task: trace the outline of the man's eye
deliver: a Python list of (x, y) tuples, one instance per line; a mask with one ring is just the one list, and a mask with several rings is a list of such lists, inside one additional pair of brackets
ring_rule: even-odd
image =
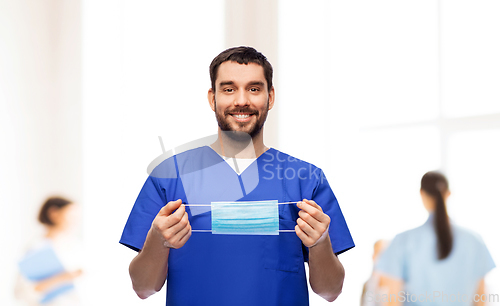
[(227, 92), (233, 92), (233, 89), (229, 88), (228, 88), (223, 91)]
[(259, 89), (257, 88), (251, 88), (250, 91), (255, 92), (259, 91)]

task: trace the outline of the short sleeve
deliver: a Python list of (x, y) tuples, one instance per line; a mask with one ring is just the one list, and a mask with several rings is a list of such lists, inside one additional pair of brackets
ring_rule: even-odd
[(138, 251), (142, 249), (144, 243), (149, 230), (153, 221), (157, 214), (167, 201), (164, 190), (159, 183), (159, 179), (149, 176), (140, 192), (129, 216), (122, 234), (120, 241), (120, 243), (134, 250)]
[(374, 269), (381, 273), (401, 280), (406, 280), (406, 260), (407, 256), (405, 256), (405, 241), (404, 237), (400, 234), (395, 237), (385, 251), (380, 254)]
[(319, 178), (312, 197), (315, 202), (322, 207), (324, 213), (330, 217), (331, 221), (330, 220), (329, 235), (334, 253), (338, 255), (354, 247), (355, 245), (339, 205), (337, 200), (322, 170), (319, 173)]
[(484, 242), (481, 237), (477, 236), (477, 242), (476, 251), (477, 257), (474, 263), (475, 267), (474, 272), (475, 270), (476, 276), (475, 274), (476, 279), (481, 279), (485, 277), (487, 273), (491, 271), (496, 266), (492, 257)]

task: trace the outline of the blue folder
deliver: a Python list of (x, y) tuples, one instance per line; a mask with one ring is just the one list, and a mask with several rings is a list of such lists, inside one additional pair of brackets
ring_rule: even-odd
[[(43, 247), (29, 253), (18, 263), (21, 274), (30, 280), (36, 282), (64, 272), (65, 270), (62, 264), (51, 246), (48, 244)], [(65, 284), (55, 288), (44, 295), (39, 303), (46, 303), (58, 296), (74, 288), (74, 284)]]

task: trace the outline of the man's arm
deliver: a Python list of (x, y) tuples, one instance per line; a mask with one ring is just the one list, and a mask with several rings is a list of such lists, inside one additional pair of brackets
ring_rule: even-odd
[(151, 228), (148, 233), (143, 248), (130, 264), (129, 271), (134, 290), (142, 300), (161, 290), (166, 280), (168, 267), (168, 257), (170, 248), (179, 248), (184, 245), (191, 235), (191, 227), (188, 219), (188, 215), (181, 200), (169, 202), (162, 208), (153, 221)]
[(344, 269), (337, 257), (333, 252), (328, 231), (330, 221), (330, 217), (323, 212), (321, 207), (313, 201), (305, 199), (296, 205), (301, 209), (295, 230), (297, 235), (302, 241), (305, 246), (309, 248), (309, 281), (313, 291), (328, 301), (334, 301), (341, 293), (345, 274)]

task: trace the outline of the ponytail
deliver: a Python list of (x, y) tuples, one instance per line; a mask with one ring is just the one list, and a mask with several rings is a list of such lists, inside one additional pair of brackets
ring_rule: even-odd
[(453, 245), (453, 239), (451, 227), (443, 195), (448, 191), (448, 182), (445, 176), (438, 172), (432, 171), (427, 173), (422, 177), (421, 184), (421, 190), (425, 191), (430, 196), (435, 200), (434, 220), (434, 229), (436, 234), (438, 255), (439, 260), (447, 258), (451, 252)]

